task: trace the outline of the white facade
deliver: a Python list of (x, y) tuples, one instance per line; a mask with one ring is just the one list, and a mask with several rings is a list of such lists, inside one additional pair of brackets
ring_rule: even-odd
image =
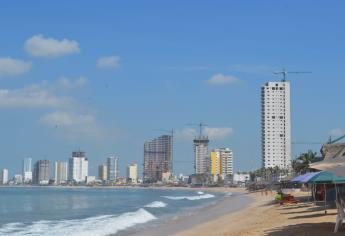
[(233, 181), (235, 184), (244, 183), (245, 183), (250, 180), (250, 175), (248, 174), (239, 173), (235, 173), (233, 176)]
[(232, 175), (233, 173), (233, 152), (231, 149), (227, 148), (219, 148), (214, 150), (217, 154), (219, 156), (220, 162), (220, 174), (224, 180), (227, 175)]
[(107, 177), (110, 182), (116, 182), (117, 177), (119, 176), (119, 165), (118, 167), (119, 158), (115, 157), (116, 156), (112, 156), (107, 158)]
[(22, 172), (23, 181), (24, 183), (28, 183), (32, 182), (33, 175), (32, 170), (32, 159), (30, 158), (24, 158), (23, 163), (23, 174)]
[(133, 183), (137, 183), (138, 177), (138, 168), (137, 164), (131, 164), (127, 166), (127, 182)]
[(262, 166), (266, 168), (273, 167), (278, 167), (282, 169), (287, 169), (291, 168), (291, 128), (290, 105), (290, 85), (288, 81), (284, 81), (280, 82), (269, 82), (262, 86), (261, 96), (262, 112)]
[(58, 185), (68, 182), (67, 181), (68, 178), (67, 173), (67, 162), (57, 161), (55, 163), (55, 178), (54, 176), (55, 184)]
[(208, 149), (208, 145), (209, 141), (207, 137), (201, 137), (194, 139), (194, 160), (195, 174), (205, 174), (209, 172), (210, 164), (210, 158)]
[(88, 175), (88, 160), (85, 156), (85, 154), (86, 153), (78, 151), (80, 152), (73, 152), (72, 156), (69, 160), (68, 169), (68, 180), (77, 182), (77, 183), (81, 182), (85, 182)]
[(2, 169), (0, 177), (0, 184), (8, 184), (8, 178), (9, 174), (8, 173), (8, 169)]

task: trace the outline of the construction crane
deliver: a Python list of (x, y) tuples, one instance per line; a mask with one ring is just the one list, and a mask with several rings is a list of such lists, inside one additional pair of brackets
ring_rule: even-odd
[(283, 75), (283, 79), (282, 82), (285, 82), (287, 78), (287, 75), (290, 74), (298, 74), (311, 73), (313, 72), (307, 71), (288, 71), (284, 68), (280, 71), (274, 71), (273, 74), (278, 75), (278, 74), (282, 74)]
[(199, 126), (199, 137), (202, 137), (202, 133), (203, 127), (209, 126), (208, 125), (202, 122), (201, 122), (198, 124), (193, 123), (189, 124), (185, 124), (188, 126)]
[(299, 141), (294, 141), (290, 144), (295, 145), (317, 145), (324, 144), (324, 142), (313, 142)]

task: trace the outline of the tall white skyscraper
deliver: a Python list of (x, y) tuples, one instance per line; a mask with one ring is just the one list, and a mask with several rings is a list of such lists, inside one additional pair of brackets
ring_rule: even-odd
[(8, 184), (8, 174), (9, 176), (8, 172), (8, 169), (2, 169), (0, 173), (0, 184)]
[(23, 163), (23, 172), (22, 176), (23, 180), (24, 183), (28, 183), (32, 182), (32, 176), (33, 178), (32, 169), (32, 159), (30, 158), (24, 158)]
[(118, 176), (119, 171), (118, 168), (118, 162), (119, 158), (112, 156), (107, 158), (107, 177), (110, 182), (115, 182)]
[(194, 139), (194, 160), (195, 174), (204, 174), (209, 173), (210, 169), (210, 158), (208, 149), (208, 145), (209, 141), (208, 137), (201, 136), (199, 137)]
[(291, 128), (290, 105), (290, 85), (288, 81), (283, 81), (279, 82), (267, 82), (261, 89), (261, 102), (262, 112), (261, 116), (262, 124), (262, 166), (266, 168), (273, 167), (278, 167), (282, 169), (287, 169), (291, 168)]
[(81, 182), (85, 182), (88, 175), (88, 160), (85, 156), (85, 152), (79, 150), (72, 153), (72, 157), (69, 159), (68, 168), (68, 180), (77, 182), (77, 183)]
[(56, 161), (55, 164), (55, 176), (54, 181), (55, 179), (55, 184), (58, 185), (66, 183), (67, 179), (67, 162), (60, 161)]

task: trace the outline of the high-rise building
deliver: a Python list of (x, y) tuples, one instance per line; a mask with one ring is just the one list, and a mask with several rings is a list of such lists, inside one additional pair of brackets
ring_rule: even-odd
[(163, 135), (150, 141), (145, 142), (144, 147), (144, 173), (143, 171), (144, 182), (155, 183), (153, 182), (162, 181), (162, 174), (167, 172), (172, 173), (173, 150), (172, 141), (172, 135)]
[(119, 172), (119, 168), (118, 164), (119, 158), (112, 156), (107, 158), (107, 177), (108, 181), (112, 182), (116, 182), (116, 180), (118, 176)]
[(262, 86), (261, 91), (261, 102), (262, 112), (261, 116), (262, 124), (262, 166), (265, 168), (274, 167), (278, 167), (282, 169), (289, 169), (291, 166), (291, 129), (290, 106), (290, 85), (288, 81), (282, 81), (280, 82), (269, 82)]
[(49, 183), (49, 160), (40, 160), (35, 163), (34, 168), (33, 179), (33, 183), (36, 184), (44, 185)]
[(24, 183), (28, 183), (32, 182), (32, 159), (30, 158), (24, 158), (23, 163), (23, 171), (22, 175), (23, 181)]
[(64, 184), (66, 183), (68, 178), (67, 171), (68, 170), (67, 166), (67, 162), (61, 161), (56, 161), (55, 164), (55, 178), (54, 178), (56, 186), (57, 185)]
[(69, 160), (68, 167), (68, 180), (71, 181), (79, 183), (81, 182), (85, 182), (88, 175), (88, 160), (85, 156), (85, 152), (78, 150), (80, 151), (76, 151), (72, 152), (72, 156)]
[(99, 165), (98, 170), (98, 176), (100, 180), (105, 181), (107, 180), (107, 165), (105, 164), (101, 164), (103, 165)]
[(2, 169), (0, 173), (0, 184), (4, 184), (2, 185), (8, 184), (8, 175), (9, 177), (8, 169)]
[(209, 141), (208, 137), (204, 136), (198, 136), (200, 137), (194, 139), (194, 162), (195, 174), (205, 174), (209, 173), (210, 165), (210, 158), (208, 150), (208, 145)]
[(138, 179), (138, 167), (136, 163), (134, 163), (127, 166), (127, 182), (130, 183), (135, 183), (133, 184), (137, 183)]
[(224, 180), (227, 175), (232, 175), (233, 173), (233, 151), (228, 148), (217, 148), (212, 151), (210, 155), (211, 161), (211, 175), (216, 176), (220, 176)]

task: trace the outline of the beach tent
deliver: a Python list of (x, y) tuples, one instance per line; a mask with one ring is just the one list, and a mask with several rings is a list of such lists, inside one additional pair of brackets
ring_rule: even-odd
[(290, 182), (301, 183), (306, 183), (313, 177), (319, 173), (320, 172), (310, 172), (312, 173), (307, 173), (296, 177), (290, 180)]
[(341, 177), (338, 176), (330, 172), (326, 171), (322, 171), (320, 172), (315, 172), (318, 174), (316, 174), (310, 178), (309, 179), (306, 183), (321, 184), (334, 183), (332, 184), (339, 183), (345, 183), (345, 176)]

